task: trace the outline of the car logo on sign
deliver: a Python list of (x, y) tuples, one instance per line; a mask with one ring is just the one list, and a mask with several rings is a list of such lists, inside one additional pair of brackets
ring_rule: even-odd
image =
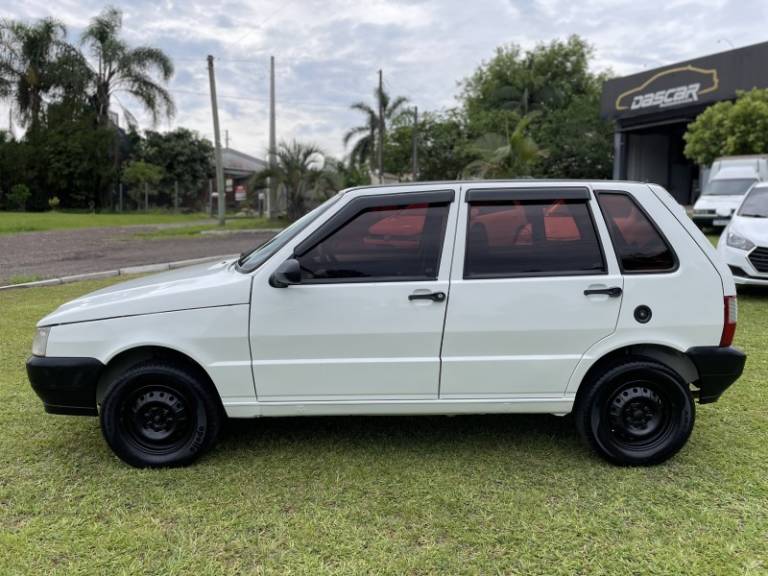
[(664, 108), (698, 102), (701, 95), (716, 91), (720, 85), (717, 70), (713, 69), (705, 69), (689, 65), (671, 69), (656, 74), (637, 87), (620, 94), (616, 100), (615, 106), (617, 111), (632, 110), (638, 110), (657, 107)]

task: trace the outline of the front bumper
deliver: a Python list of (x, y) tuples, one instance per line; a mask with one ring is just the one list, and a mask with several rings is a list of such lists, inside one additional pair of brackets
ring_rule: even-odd
[(96, 396), (97, 385), (105, 365), (95, 358), (68, 357), (43, 357), (31, 356), (26, 363), (28, 377), (32, 387), (43, 402), (46, 412), (54, 414), (81, 415), (97, 415)]
[(743, 371), (746, 360), (746, 353), (734, 347), (718, 347), (708, 346), (706, 347), (693, 347), (688, 350), (687, 354), (697, 368), (699, 375), (699, 380), (693, 384), (699, 388), (699, 403), (704, 404), (717, 401), (724, 391), (740, 377)]
[[(699, 227), (714, 227), (723, 228), (727, 225), (731, 218), (730, 214), (725, 216), (708, 213), (699, 213), (693, 212), (691, 214), (691, 218)], [(718, 224), (714, 224), (716, 220)]]
[(718, 248), (718, 252), (723, 260), (730, 268), (735, 283), (742, 285), (768, 286), (768, 273), (762, 272), (756, 269), (749, 257), (752, 251), (741, 250), (727, 246), (724, 240), (721, 240)]

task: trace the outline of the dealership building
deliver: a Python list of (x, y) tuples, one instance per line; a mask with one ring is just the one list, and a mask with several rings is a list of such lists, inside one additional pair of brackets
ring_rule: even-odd
[(702, 178), (702, 169), (683, 155), (684, 143), (683, 136), (687, 127), (707, 106), (720, 101), (735, 99), (737, 92), (754, 88), (768, 88), (768, 42), (711, 55), (609, 80), (604, 84), (601, 103), (601, 112), (604, 118), (612, 120), (615, 126), (613, 178), (653, 182), (663, 185), (681, 204), (692, 204), (698, 195)]

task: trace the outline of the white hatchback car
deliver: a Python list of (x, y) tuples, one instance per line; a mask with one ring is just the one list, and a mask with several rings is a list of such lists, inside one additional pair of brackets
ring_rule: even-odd
[(721, 257), (730, 268), (736, 283), (763, 286), (768, 286), (768, 183), (758, 183), (753, 186), (744, 198), (718, 242), (718, 250)]
[(241, 258), (133, 280), (89, 294), (64, 305), (39, 322), (28, 367), (29, 379), (50, 413), (99, 415), (104, 438), (119, 457), (135, 466), (187, 465), (212, 446), (226, 417), (495, 413), (574, 413), (576, 427), (592, 448), (609, 461), (621, 464), (654, 464), (669, 458), (686, 443), (694, 423), (694, 401), (713, 402), (741, 375), (746, 355), (731, 346), (736, 323), (736, 291), (731, 275), (707, 240), (666, 191), (655, 185), (622, 182), (474, 181), (358, 188), (341, 192), (267, 242)]

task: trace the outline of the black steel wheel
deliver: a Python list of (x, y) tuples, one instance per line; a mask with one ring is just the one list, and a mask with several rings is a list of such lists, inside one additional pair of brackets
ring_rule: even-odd
[(695, 406), (688, 385), (678, 374), (666, 366), (652, 361), (636, 360), (610, 368), (590, 382), (585, 382), (586, 390), (580, 391), (575, 410), (576, 425), (582, 436), (597, 453), (610, 462), (623, 465), (644, 465), (661, 463), (677, 453), (686, 443), (691, 433), (695, 415)]
[(132, 367), (110, 384), (101, 407), (100, 416), (102, 432), (109, 445), (122, 460), (136, 467), (162, 467), (186, 465), (194, 461), (213, 445), (220, 429), (222, 416), (218, 400), (200, 380), (199, 376), (192, 371), (163, 362), (152, 361)]

